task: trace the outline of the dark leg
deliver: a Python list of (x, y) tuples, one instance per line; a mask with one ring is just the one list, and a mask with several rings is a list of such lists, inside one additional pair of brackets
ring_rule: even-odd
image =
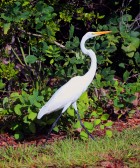
[(46, 138), (46, 142), (48, 140), (49, 136), (51, 133), (53, 129), (56, 125), (58, 121), (62, 115), (63, 114), (62, 111), (56, 120), (51, 127), (51, 128), (48, 133)]
[(71, 104), (71, 102), (69, 102), (69, 103), (65, 105), (62, 111), (56, 120), (53, 124), (51, 128), (48, 133), (47, 137), (46, 138), (46, 142), (47, 140), (48, 139), (50, 134), (52, 130), (55, 126), (58, 121), (62, 115), (67, 109)]
[(79, 114), (78, 110), (75, 110), (76, 113), (78, 117), (78, 121), (79, 120), (81, 125), (83, 128), (83, 130), (84, 128), (86, 132), (94, 141), (94, 136), (93, 138), (92, 134), (89, 133), (89, 132), (82, 122)]

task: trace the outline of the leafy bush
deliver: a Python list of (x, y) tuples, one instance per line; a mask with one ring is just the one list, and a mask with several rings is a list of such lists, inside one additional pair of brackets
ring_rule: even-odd
[[(55, 118), (53, 114), (39, 121), (35, 119), (40, 107), (50, 98), (51, 94), (55, 92), (57, 88), (67, 81), (72, 77), (76, 75), (83, 75), (88, 69), (90, 63), (90, 59), (82, 54), (79, 50), (79, 42), (84, 33), (88, 31), (95, 31), (110, 30), (113, 32), (106, 36), (102, 36), (88, 42), (87, 47), (91, 48), (96, 52), (98, 63), (98, 68), (95, 80), (91, 83), (88, 96), (85, 92), (78, 102), (78, 106), (81, 117), (87, 129), (91, 132), (98, 126), (102, 129), (107, 127), (111, 127), (112, 123), (109, 119), (120, 118), (134, 112), (137, 107), (134, 107), (133, 102), (136, 93), (140, 91), (140, 80), (139, 69), (140, 65), (139, 48), (139, 38), (140, 34), (137, 30), (140, 25), (137, 25), (138, 13), (136, 3), (131, 2), (109, 1), (103, 1), (99, 3), (98, 1), (77, 1), (77, 3), (70, 1), (65, 2), (57, 0), (49, 1), (47, 3), (42, 0), (37, 1), (19, 0), (18, 2), (11, 0), (7, 2), (4, 0), (0, 5), (1, 12), (0, 16), (1, 38), (1, 48), (0, 52), (1, 56), (0, 71), (0, 91), (2, 94), (0, 104), (1, 104), (0, 113), (2, 123), (11, 118), (15, 123), (6, 124), (2, 125), (2, 130), (11, 129), (15, 134), (15, 138), (20, 139), (24, 134), (31, 133), (36, 133), (38, 126), (41, 130), (47, 125), (51, 125)], [(57, 131), (61, 128), (73, 132), (80, 127), (79, 121), (75, 121), (74, 111), (68, 108), (68, 114), (63, 117), (71, 123), (64, 126), (65, 120), (62, 119), (60, 125), (53, 130)], [(83, 131), (80, 134), (84, 140), (87, 136)], [(106, 134), (111, 137), (112, 133), (107, 130)]]

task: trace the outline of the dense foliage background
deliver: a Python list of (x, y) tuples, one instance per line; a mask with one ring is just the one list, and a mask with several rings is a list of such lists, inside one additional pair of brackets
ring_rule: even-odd
[[(139, 4), (138, 0), (125, 0), (121, 1), (117, 0), (82, 0), (74, 0), (70, 1), (58, 0), (45, 1), (41, 0), (36, 1), (32, 0), (21, 0), (17, 1), (13, 0), (3, 0), (0, 4), (0, 58), (0, 91), (1, 95), (0, 106), (0, 128), (1, 132), (7, 131), (11, 131), (14, 135), (16, 139), (21, 139), (28, 134), (33, 134), (45, 131), (55, 120), (57, 114), (53, 114), (46, 116), (41, 120), (36, 119), (37, 113), (41, 107), (60, 86), (76, 75), (83, 75), (88, 69), (90, 65), (90, 59), (82, 54), (79, 47), (81, 37), (88, 31), (96, 31), (111, 30), (113, 33), (88, 41), (87, 47), (92, 48), (96, 53), (98, 61), (98, 68), (95, 80), (92, 83), (88, 91), (84, 93), (78, 101), (78, 108), (85, 125), (90, 132), (93, 132), (98, 125), (102, 129), (112, 126), (114, 120), (121, 118), (132, 117), (130, 116), (140, 109), (138, 102), (140, 89), (140, 76), (139, 71), (140, 67), (139, 32), (140, 23)], [(73, 109), (70, 108), (61, 119), (61, 123), (53, 130), (58, 131), (61, 129), (68, 131), (71, 136), (80, 128), (80, 124), (75, 115)], [(86, 133), (81, 130), (80, 134), (83, 139), (87, 137)], [(106, 130), (107, 136), (112, 136), (112, 131)]]

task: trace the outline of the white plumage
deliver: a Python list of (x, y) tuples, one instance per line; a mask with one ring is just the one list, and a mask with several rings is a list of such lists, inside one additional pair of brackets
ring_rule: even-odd
[[(62, 112), (63, 113), (67, 110), (70, 105), (73, 105), (73, 107), (77, 113), (78, 116), (78, 112), (76, 102), (77, 100), (81, 95), (87, 88), (92, 81), (95, 75), (97, 67), (97, 61), (95, 53), (90, 49), (89, 50), (85, 48), (85, 42), (90, 38), (92, 38), (99, 35), (110, 33), (110, 31), (104, 31), (102, 32), (89, 32), (84, 35), (81, 41), (80, 46), (83, 53), (87, 55), (91, 58), (91, 65), (88, 72), (84, 75), (82, 76), (78, 76), (74, 77), (61, 87), (54, 93), (50, 99), (40, 110), (37, 117), (39, 119), (46, 114), (49, 114), (60, 109), (63, 109)], [(58, 120), (56, 120), (55, 124), (53, 124), (52, 128), (53, 128)], [(82, 126), (85, 128), (83, 125)], [(88, 133), (87, 130), (86, 132)], [(91, 134), (90, 136), (92, 137)]]
[(83, 87), (85, 82), (81, 76), (77, 76), (71, 79), (65, 84), (56, 91), (50, 99), (40, 110), (37, 118), (40, 119), (43, 115), (48, 114), (54, 111), (56, 111), (65, 107), (66, 105), (67, 107), (67, 108), (77, 100), (86, 89), (86, 87)]

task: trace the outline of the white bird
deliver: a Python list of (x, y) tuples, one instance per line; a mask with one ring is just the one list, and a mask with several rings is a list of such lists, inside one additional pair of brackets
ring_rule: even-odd
[(80, 121), (81, 125), (85, 130), (88, 135), (93, 139), (93, 136), (90, 134), (81, 121), (78, 111), (76, 102), (78, 98), (82, 95), (83, 92), (85, 92), (92, 81), (95, 75), (97, 67), (97, 59), (95, 53), (90, 49), (86, 49), (85, 46), (85, 42), (89, 39), (94, 37), (97, 36), (109, 33), (112, 31), (104, 31), (100, 32), (87, 32), (83, 37), (80, 44), (81, 49), (84, 54), (89, 56), (91, 59), (91, 65), (88, 71), (85, 75), (81, 76), (77, 76), (70, 79), (67, 83), (62, 86), (54, 93), (50, 99), (40, 110), (38, 114), (37, 119), (41, 119), (45, 114), (49, 114), (60, 109), (62, 109), (62, 112), (53, 124), (48, 134), (48, 137), (55, 126), (57, 122), (63, 113), (72, 105)]

